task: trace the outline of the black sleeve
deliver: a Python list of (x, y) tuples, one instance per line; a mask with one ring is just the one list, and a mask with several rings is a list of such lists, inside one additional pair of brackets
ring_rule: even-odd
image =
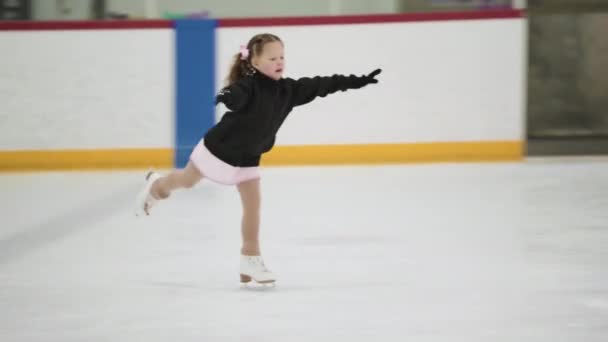
[(245, 79), (242, 79), (231, 85), (223, 88), (216, 97), (215, 102), (216, 105), (221, 102), (231, 111), (237, 111), (245, 108), (249, 101), (251, 94), (251, 82)]
[(372, 83), (377, 83), (377, 80), (373, 78), (380, 72), (377, 70), (368, 75), (360, 76), (351, 75), (347, 76), (342, 75), (324, 76), (326, 77), (318, 76), (311, 78), (305, 77), (293, 82), (294, 92), (294, 106), (302, 105), (311, 102), (317, 97), (325, 97), (326, 95), (334, 93), (338, 91), (345, 91), (349, 89), (357, 89)]

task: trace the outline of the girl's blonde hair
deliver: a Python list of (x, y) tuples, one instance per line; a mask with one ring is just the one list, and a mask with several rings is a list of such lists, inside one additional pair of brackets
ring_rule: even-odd
[(230, 68), (226, 83), (227, 86), (231, 85), (247, 75), (256, 72), (251, 62), (252, 58), (261, 54), (265, 45), (271, 42), (282, 42), (278, 36), (268, 33), (262, 33), (254, 36), (250, 39), (246, 46), (248, 53), (245, 58), (240, 51), (235, 55), (233, 63)]

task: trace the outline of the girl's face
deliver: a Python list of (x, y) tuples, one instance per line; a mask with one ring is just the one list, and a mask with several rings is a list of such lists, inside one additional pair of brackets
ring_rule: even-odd
[(284, 48), (282, 42), (276, 41), (264, 44), (263, 50), (261, 54), (252, 58), (252, 64), (258, 71), (275, 80), (278, 80), (282, 77), (285, 66), (284, 53)]

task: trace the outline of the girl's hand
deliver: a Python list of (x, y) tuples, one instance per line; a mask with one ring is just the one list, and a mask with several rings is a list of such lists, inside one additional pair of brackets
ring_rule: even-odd
[(374, 78), (376, 76), (381, 73), (382, 69), (376, 69), (368, 75), (367, 74), (366, 79), (368, 84), (373, 83), (378, 83), (378, 80)]

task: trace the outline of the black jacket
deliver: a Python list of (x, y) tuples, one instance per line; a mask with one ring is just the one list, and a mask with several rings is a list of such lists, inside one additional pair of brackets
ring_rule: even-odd
[(221, 90), (216, 99), (216, 104), (222, 101), (229, 110), (216, 125), (205, 134), (204, 143), (208, 150), (219, 159), (233, 166), (245, 167), (258, 166), (262, 154), (270, 150), (274, 145), (276, 133), (293, 107), (309, 103), (317, 97), (323, 97), (334, 92), (360, 88), (368, 84), (378, 82), (373, 77), (379, 73), (378, 70), (368, 76), (351, 76), (336, 75), (325, 77), (301, 78), (297, 80), (286, 78), (274, 80), (258, 72), (241, 79), (237, 82)]

